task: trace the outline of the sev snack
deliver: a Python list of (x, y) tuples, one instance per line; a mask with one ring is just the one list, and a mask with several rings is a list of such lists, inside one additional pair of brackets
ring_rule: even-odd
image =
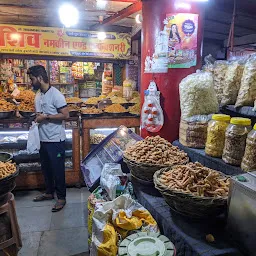
[(12, 98), (11, 94), (7, 92), (0, 92), (0, 99), (5, 99)]
[(105, 112), (110, 113), (126, 113), (127, 111), (124, 107), (119, 104), (113, 104), (109, 106), (107, 106), (104, 110)]
[(118, 97), (122, 97), (123, 95), (124, 94), (120, 91), (114, 91), (110, 93), (107, 95), (107, 98)]
[(14, 98), (22, 101), (34, 102), (35, 97), (35, 93), (31, 90), (23, 90), (25, 91), (20, 91), (20, 93)]
[(81, 111), (82, 114), (101, 114), (102, 112), (102, 110), (100, 109), (98, 109), (94, 107), (90, 108), (82, 108)]
[(16, 107), (15, 106), (15, 105), (11, 103), (6, 101), (7, 100), (1, 99), (0, 102), (0, 112), (7, 112), (14, 111)]
[(6, 178), (7, 177), (16, 172), (16, 165), (9, 162), (1, 162), (0, 160), (0, 179)]
[(115, 96), (111, 98), (111, 100), (113, 104), (123, 104), (127, 103), (126, 99), (125, 99), (121, 97), (117, 97)]
[(136, 97), (134, 98), (128, 102), (132, 103), (140, 103), (140, 97)]
[(82, 99), (81, 99), (77, 97), (69, 97), (71, 98), (66, 98), (66, 102), (69, 103), (82, 103), (83, 102)]
[(34, 100), (33, 102), (23, 101), (22, 101), (18, 107), (19, 112), (20, 111), (29, 112), (35, 112)]
[(171, 166), (175, 164), (183, 164), (188, 162), (188, 157), (186, 153), (159, 136), (154, 137), (148, 137), (138, 142), (129, 148), (125, 151), (124, 156), (129, 160), (134, 161), (138, 163), (143, 163), (160, 165), (164, 165)]
[(71, 111), (80, 111), (80, 107), (75, 104), (71, 104), (69, 105), (68, 106), (68, 110)]
[(135, 105), (128, 108), (129, 113), (137, 115), (140, 115), (140, 104), (138, 103), (139, 104), (135, 104)]
[(178, 191), (196, 196), (205, 197), (227, 197), (229, 191), (230, 179), (221, 175), (220, 173), (216, 171), (206, 167), (201, 164), (197, 162), (195, 163), (189, 163), (186, 165), (178, 165), (174, 166), (168, 171), (162, 173), (158, 180), (164, 185), (170, 189)]
[(88, 99), (85, 103), (86, 104), (97, 104), (100, 99), (97, 97), (92, 97)]

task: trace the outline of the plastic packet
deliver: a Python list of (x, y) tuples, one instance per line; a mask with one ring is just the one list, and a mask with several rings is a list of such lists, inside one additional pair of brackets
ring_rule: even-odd
[(212, 114), (208, 114), (210, 115), (197, 115), (183, 119), (186, 121), (189, 122), (195, 122), (208, 123), (212, 118)]
[(235, 107), (248, 106), (253, 106), (254, 102), (256, 98), (256, 54), (253, 54), (247, 61), (245, 65), (243, 74), (241, 82), (241, 87), (240, 87)]
[(212, 114), (218, 112), (218, 103), (217, 99), (216, 94), (213, 87), (213, 75), (209, 72), (200, 71), (187, 76), (187, 77), (182, 80), (179, 86), (180, 97), (181, 115), (182, 119), (186, 119), (192, 117), (196, 115), (205, 115)]
[(205, 71), (213, 73), (214, 71), (214, 62), (216, 61), (210, 53), (209, 55), (205, 56), (204, 60), (205, 64), (202, 68), (203, 71)]

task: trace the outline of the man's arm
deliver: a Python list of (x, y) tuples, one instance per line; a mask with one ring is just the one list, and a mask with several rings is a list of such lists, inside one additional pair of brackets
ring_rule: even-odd
[(35, 121), (38, 123), (40, 123), (44, 121), (60, 121), (67, 120), (69, 117), (69, 112), (68, 107), (65, 106), (65, 107), (58, 110), (59, 113), (54, 115), (49, 115), (41, 114), (37, 115), (37, 117)]

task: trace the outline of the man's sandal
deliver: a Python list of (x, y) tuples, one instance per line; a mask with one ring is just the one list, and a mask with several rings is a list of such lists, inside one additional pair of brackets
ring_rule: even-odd
[(54, 198), (54, 196), (46, 194), (42, 194), (38, 196), (37, 196), (32, 200), (35, 202), (39, 202), (49, 200), (53, 200)]
[(61, 200), (63, 201), (58, 200), (53, 208), (52, 207), (52, 212), (57, 212), (63, 209), (66, 204), (66, 200)]

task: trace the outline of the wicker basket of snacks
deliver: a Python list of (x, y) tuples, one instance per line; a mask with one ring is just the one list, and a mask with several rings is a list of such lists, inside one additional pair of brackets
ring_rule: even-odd
[(130, 170), (132, 175), (142, 180), (147, 181), (152, 181), (154, 173), (159, 169), (178, 164), (186, 164), (189, 160), (189, 159), (186, 153), (159, 136), (154, 137), (148, 137), (145, 139), (128, 148), (125, 152), (123, 157), (124, 161), (128, 166)]
[(206, 167), (197, 162), (195, 163), (190, 163), (186, 165), (177, 165), (170, 168), (164, 168), (157, 171), (154, 175), (154, 181), (156, 189), (158, 189), (163, 196), (170, 207), (178, 213), (194, 218), (211, 217), (217, 216), (222, 213), (225, 212), (227, 205), (228, 194), (230, 182), (230, 178), (219, 172)]

